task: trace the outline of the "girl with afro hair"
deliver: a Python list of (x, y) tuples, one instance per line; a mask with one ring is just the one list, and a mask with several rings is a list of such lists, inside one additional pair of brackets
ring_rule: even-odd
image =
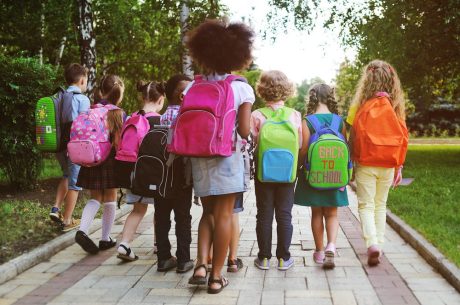
[[(201, 198), (203, 209), (203, 213), (199, 226), (197, 263), (189, 283), (199, 285), (206, 283), (207, 275), (207, 270), (206, 266), (211, 244), (213, 245), (212, 266), (208, 283), (208, 293), (218, 293), (228, 285), (228, 281), (221, 273), (227, 254), (232, 234), (232, 214), (237, 195), (245, 191), (243, 154), (241, 151), (242, 139), (248, 137), (250, 132), (250, 118), (252, 105), (256, 99), (251, 87), (244, 81), (237, 81), (230, 83), (234, 94), (234, 107), (237, 113), (236, 126), (236, 148), (230, 157), (215, 157), (191, 158), (195, 195)], [(202, 68), (204, 80), (215, 82), (225, 80), (232, 72), (246, 68), (252, 61), (252, 50), (254, 35), (252, 29), (242, 23), (229, 23), (218, 20), (208, 20), (201, 24), (190, 33), (187, 44), (194, 62)], [(193, 86), (195, 82), (191, 82), (184, 91), (185, 99), (189, 89)]]

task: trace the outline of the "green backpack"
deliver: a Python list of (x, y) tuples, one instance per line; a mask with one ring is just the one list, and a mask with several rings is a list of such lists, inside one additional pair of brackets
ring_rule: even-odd
[(36, 131), (36, 142), (38, 150), (45, 152), (57, 152), (65, 150), (70, 137), (70, 129), (72, 121), (71, 115), (72, 99), (74, 93), (70, 92), (66, 92), (63, 88), (58, 88), (52, 96), (40, 98), (36, 105), (35, 115)]
[(297, 170), (297, 163), (299, 148), (299, 138), (298, 129), (289, 120), (290, 116), (295, 110), (291, 108), (285, 107), (280, 108), (275, 111), (267, 107), (258, 110), (267, 118), (260, 131), (258, 143), (258, 164), (257, 173), (259, 181), (263, 182), (284, 183), (290, 183), (295, 182)]
[(313, 188), (321, 190), (335, 190), (343, 188), (348, 184), (352, 174), (352, 164), (349, 151), (348, 146), (339, 128), (342, 121), (340, 116), (333, 114), (332, 122), (330, 126), (325, 126), (321, 124), (315, 115), (310, 115), (305, 118), (312, 126), (315, 132), (310, 138), (308, 151), (305, 168), (306, 179)]

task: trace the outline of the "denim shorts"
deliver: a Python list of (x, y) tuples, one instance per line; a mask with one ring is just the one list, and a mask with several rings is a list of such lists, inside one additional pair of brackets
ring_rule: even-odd
[(64, 151), (56, 153), (56, 158), (58, 161), (60, 165), (63, 175), (63, 177), (68, 179), (68, 189), (71, 190), (80, 191), (83, 189), (76, 185), (80, 169), (80, 166), (71, 162), (70, 158), (68, 157), (67, 150)]
[(244, 192), (246, 188), (245, 186), (244, 171), (244, 163), (243, 154), (238, 150), (228, 157), (195, 158), (191, 158), (194, 189), (195, 196), (202, 197)]
[(126, 203), (129, 204), (141, 203), (146, 204), (154, 204), (154, 199), (150, 197), (146, 197), (133, 194), (130, 190), (127, 190), (126, 197)]

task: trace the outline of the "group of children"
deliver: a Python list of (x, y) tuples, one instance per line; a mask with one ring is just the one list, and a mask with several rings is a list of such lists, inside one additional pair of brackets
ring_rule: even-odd
[[(227, 23), (215, 20), (204, 22), (190, 33), (187, 44), (194, 61), (205, 73), (193, 80), (183, 75), (172, 76), (165, 84), (155, 81), (137, 84), (144, 103), (139, 111), (129, 117), (118, 107), (123, 99), (124, 83), (117, 75), (105, 75), (100, 82), (95, 97), (95, 104), (116, 106), (108, 111), (107, 120), (112, 148), (106, 160), (97, 166), (81, 167), (71, 162), (64, 151), (57, 156), (66, 178), (59, 185), (56, 201), (50, 216), (58, 221), (63, 221), (64, 228), (71, 229), (79, 224), (70, 217), (80, 188), (90, 189), (90, 200), (86, 203), (75, 239), (84, 250), (92, 254), (116, 246), (116, 240), (109, 236), (115, 217), (117, 193), (117, 150), (123, 135), (123, 126), (137, 115), (148, 115), (151, 129), (157, 124), (172, 129), (171, 136), (180, 139), (183, 126), (202, 126), (215, 107), (203, 104), (196, 110), (197, 96), (205, 100), (217, 97), (216, 104), (231, 103), (226, 113), (216, 119), (232, 123), (228, 137), (224, 134), (229, 127), (223, 125), (210, 135), (222, 142), (228, 141), (230, 151), (213, 154), (195, 153), (178, 157), (181, 147), (173, 144), (167, 148), (173, 159), (181, 158), (181, 177), (191, 171), (194, 195), (201, 199), (203, 211), (198, 230), (198, 246), (197, 261), (189, 283), (197, 285), (208, 283), (208, 293), (218, 293), (228, 285), (228, 281), (221, 273), (227, 257), (228, 272), (236, 272), (244, 266), (236, 256), (240, 232), (237, 213), (242, 211), (243, 193), (248, 190), (251, 167), (248, 138), (252, 135), (255, 147), (255, 187), (257, 210), (256, 232), (259, 251), (253, 264), (264, 271), (270, 268), (273, 216), (277, 222), (277, 269), (286, 271), (295, 263), (289, 251), (293, 232), (292, 213), (293, 204), (312, 207), (311, 225), (315, 243), (314, 262), (333, 269), (338, 227), (337, 208), (349, 205), (345, 187), (322, 189), (314, 187), (308, 173), (312, 144), (324, 129), (346, 142), (347, 126), (339, 116), (333, 89), (325, 84), (316, 84), (310, 88), (306, 105), (306, 117), (285, 105), (285, 101), (294, 93), (293, 85), (284, 73), (277, 71), (264, 71), (257, 84), (256, 92), (265, 102), (264, 108), (250, 112), (256, 96), (244, 78), (230, 74), (247, 67), (252, 61), (253, 31), (243, 23)], [(378, 265), (384, 240), (386, 200), (390, 187), (399, 183), (405, 152), (392, 151), (395, 162), (388, 161), (382, 152), (368, 152), (369, 142), (381, 146), (393, 129), (383, 131), (382, 138), (364, 138), (362, 130), (372, 126), (377, 114), (388, 105), (395, 115), (394, 123), (404, 132), (404, 100), (398, 77), (393, 67), (386, 62), (375, 60), (368, 64), (364, 70), (347, 119), (348, 124), (352, 126), (348, 143), (354, 163), (353, 177), (356, 181), (360, 215), (363, 234), (368, 250), (368, 265)], [(117, 252), (120, 259), (130, 261), (138, 259), (129, 245), (146, 211), (149, 203), (155, 206), (154, 224), (158, 259), (158, 271), (165, 271), (175, 268), (177, 272), (187, 272), (195, 266), (190, 258), (192, 185), (185, 176), (177, 182), (183, 184), (173, 196), (151, 198), (128, 191), (126, 202), (133, 205), (133, 209), (127, 218)], [(74, 63), (66, 71), (66, 79), (70, 86), (67, 91), (81, 93), (86, 90), (86, 70)], [(269, 132), (268, 123), (287, 125), (285, 136), (293, 148), (266, 149), (266, 138), (279, 136)], [(98, 247), (88, 236), (90, 227), (102, 203), (102, 236)], [(72, 97), (75, 104), (73, 118), (89, 109), (89, 101), (83, 94), (76, 94)], [(171, 246), (168, 236), (171, 225), (170, 214), (173, 209), (175, 214), (177, 245), (176, 257), (171, 255)], [(328, 156), (344, 153), (330, 148), (319, 152)], [(63, 219), (59, 214), (59, 205), (65, 196), (65, 213)], [(291, 164), (284, 180), (277, 180), (284, 171), (286, 162)], [(196, 141), (191, 149), (200, 149), (208, 144)], [(166, 96), (169, 105), (161, 116)], [(323, 244), (324, 227), (326, 228), (327, 244)], [(402, 142), (390, 145), (403, 146), (408, 144)], [(275, 167), (278, 172), (268, 174)], [(211, 141), (208, 148), (216, 144)], [(215, 87), (221, 91), (211, 91)]]

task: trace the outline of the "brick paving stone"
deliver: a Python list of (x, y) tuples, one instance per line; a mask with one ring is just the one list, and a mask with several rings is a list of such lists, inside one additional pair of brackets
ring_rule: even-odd
[[(241, 236), (239, 254), (245, 266), (239, 273), (226, 274), (231, 284), (218, 295), (208, 295), (205, 285), (198, 287), (188, 285), (188, 279), (192, 273), (156, 272), (156, 257), (153, 253), (152, 207), (141, 224), (133, 244), (133, 249), (140, 259), (130, 263), (123, 263), (117, 258), (115, 249), (102, 252), (95, 256), (88, 256), (75, 244), (58, 253), (49, 260), (34, 267), (12, 280), (0, 286), (0, 304), (50, 304), (57, 305), (138, 304), (163, 305), (192, 304), (216, 305), (313, 304), (355, 305), (408, 304), (460, 304), (460, 295), (389, 227), (387, 231), (384, 262), (376, 268), (369, 268), (366, 264), (366, 250), (361, 234), (354, 194), (350, 192), (350, 208), (340, 208), (340, 227), (337, 244), (336, 269), (324, 271), (312, 258), (314, 244), (310, 226), (311, 213), (309, 208), (294, 206), (293, 211), (294, 232), (290, 251), (296, 263), (290, 270), (283, 272), (276, 269), (276, 257), (272, 258), (270, 271), (258, 270), (252, 263), (258, 252), (255, 230), (255, 200), (253, 191), (245, 195), (245, 212), (240, 214)], [(191, 257), (196, 257), (197, 228), (202, 207), (193, 206)], [(118, 221), (114, 228), (113, 237), (122, 230), (123, 222)], [(175, 252), (176, 240), (172, 229), (170, 236), (172, 247)], [(97, 242), (100, 235), (99, 231), (90, 236)], [(273, 228), (273, 241), (276, 242), (276, 222)], [(276, 254), (276, 245), (272, 246), (272, 253)]]

